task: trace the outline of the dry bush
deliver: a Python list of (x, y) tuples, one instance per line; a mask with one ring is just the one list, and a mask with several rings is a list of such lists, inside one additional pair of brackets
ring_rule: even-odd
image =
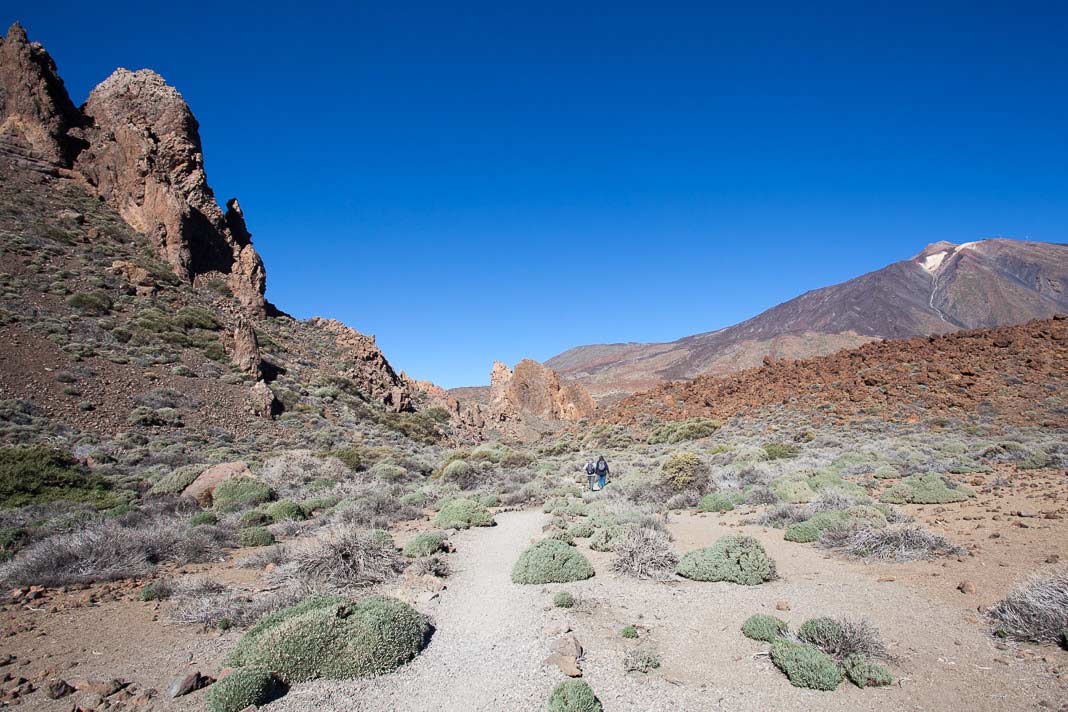
[(963, 555), (966, 551), (946, 538), (918, 526), (910, 525), (896, 525), (877, 529), (871, 529), (850, 527), (825, 529), (820, 536), (819, 545), (825, 548), (836, 550), (855, 557), (903, 562), (932, 559), (942, 556)]
[(1064, 565), (1035, 574), (1013, 589), (1006, 598), (996, 604), (989, 613), (997, 634), (1019, 640), (1040, 643), (1058, 643), (1068, 628), (1068, 566)]
[(451, 566), (445, 557), (437, 555), (418, 558), (411, 561), (408, 565), (406, 572), (416, 575), (430, 575), (441, 578), (447, 578), (452, 572)]
[(171, 620), (178, 623), (202, 625), (212, 627), (223, 625), (242, 628), (250, 626), (264, 616), (296, 603), (308, 595), (309, 590), (295, 581), (256, 596), (236, 591), (218, 582), (203, 578), (181, 580), (175, 586), (170, 599), (174, 605), (169, 616)]
[(850, 619), (840, 620), (828, 618), (817, 618), (806, 622), (798, 631), (798, 637), (805, 642), (812, 644), (841, 662), (854, 655), (858, 655), (874, 659), (888, 659), (888, 652), (877, 629), (866, 619)]
[(371, 586), (391, 579), (404, 570), (405, 564), (389, 536), (385, 532), (364, 530), (356, 527), (341, 525), (329, 530), (312, 546), (293, 553), (291, 566), (293, 575), (303, 580), (310, 580), (338, 588)]
[(285, 563), (289, 560), (289, 550), (283, 545), (274, 545), (262, 549), (248, 556), (242, 558), (236, 562), (238, 567), (249, 569), (262, 569), (269, 565), (279, 566)]
[(667, 535), (661, 531), (645, 526), (626, 529), (614, 544), (615, 557), (612, 565), (615, 572), (633, 577), (663, 580), (671, 577), (678, 562), (678, 557), (672, 549)]

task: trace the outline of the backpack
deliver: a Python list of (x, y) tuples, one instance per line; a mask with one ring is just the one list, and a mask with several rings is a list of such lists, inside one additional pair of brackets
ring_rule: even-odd
[(594, 474), (595, 470), (595, 466), (592, 462), (588, 462), (585, 469), (587, 474), (590, 475)]
[(597, 472), (607, 472), (608, 468), (606, 461), (602, 460), (599, 460), (596, 466)]

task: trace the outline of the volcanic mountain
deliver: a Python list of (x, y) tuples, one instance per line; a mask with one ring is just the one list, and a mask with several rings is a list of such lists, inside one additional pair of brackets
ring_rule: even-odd
[(609, 401), (669, 381), (734, 372), (760, 365), (766, 359), (798, 359), (829, 354), (879, 339), (899, 338), (1022, 323), (1068, 310), (1068, 245), (997, 238), (961, 244), (937, 241), (913, 257), (836, 285), (809, 291), (737, 325), (664, 343), (628, 343), (579, 346), (554, 357), (545, 363), (566, 378), (584, 384), (596, 399)]

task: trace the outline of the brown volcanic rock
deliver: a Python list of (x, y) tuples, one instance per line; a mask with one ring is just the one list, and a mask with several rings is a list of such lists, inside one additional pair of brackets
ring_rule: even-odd
[(375, 342), (375, 337), (362, 334), (339, 321), (315, 317), (308, 323), (329, 333), (334, 337), (340, 364), (331, 364), (338, 368), (340, 375), (352, 381), (362, 393), (384, 405), (393, 412), (408, 411), (412, 409), (412, 386), (407, 379), (398, 376)]
[(67, 165), (72, 157), (72, 144), (66, 133), (81, 123), (82, 117), (72, 103), (51, 57), (40, 44), (30, 42), (23, 28), (16, 22), (8, 31), (6, 38), (0, 40), (0, 134), (18, 136), (41, 158), (59, 164)]
[(521, 419), (526, 416), (533, 416), (541, 419), (574, 421), (592, 415), (596, 406), (589, 394), (580, 384), (562, 384), (557, 373), (541, 363), (525, 358), (517, 364), (513, 372), (500, 362), (495, 362), (491, 374), (489, 409), (494, 418), (501, 421)]
[(1061, 315), (1049, 320), (1036, 320), (1020, 326), (958, 332), (935, 336), (873, 342), (856, 349), (802, 361), (771, 361), (768, 365), (723, 377), (702, 376), (690, 381), (670, 383), (625, 399), (605, 413), (605, 419), (614, 422), (634, 422), (647, 414), (670, 420), (701, 416), (725, 418), (769, 407), (783, 406), (818, 417), (845, 418), (865, 413), (898, 420), (924, 415), (961, 415), (982, 412), (1008, 421), (1058, 427), (1068, 426), (1068, 413), (1054, 409), (1040, 409), (1052, 393), (1068, 390), (1068, 321)]
[(239, 371), (258, 379), (261, 374), (261, 359), (258, 341), (255, 330), (250, 322), (240, 318), (234, 332), (234, 349), (232, 355), (232, 363)]

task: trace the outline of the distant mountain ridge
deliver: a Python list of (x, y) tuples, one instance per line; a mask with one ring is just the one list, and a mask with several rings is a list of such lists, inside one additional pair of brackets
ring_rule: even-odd
[(1032, 242), (999, 238), (959, 244), (935, 242), (913, 257), (836, 285), (812, 290), (734, 326), (665, 343), (629, 343), (580, 346), (562, 353), (545, 362), (565, 378), (584, 384), (596, 399), (609, 401), (672, 380), (687, 379), (706, 374), (725, 374), (760, 365), (764, 359), (796, 359), (824, 355), (879, 339), (896, 338), (1023, 323), (1068, 311), (1068, 244)]

